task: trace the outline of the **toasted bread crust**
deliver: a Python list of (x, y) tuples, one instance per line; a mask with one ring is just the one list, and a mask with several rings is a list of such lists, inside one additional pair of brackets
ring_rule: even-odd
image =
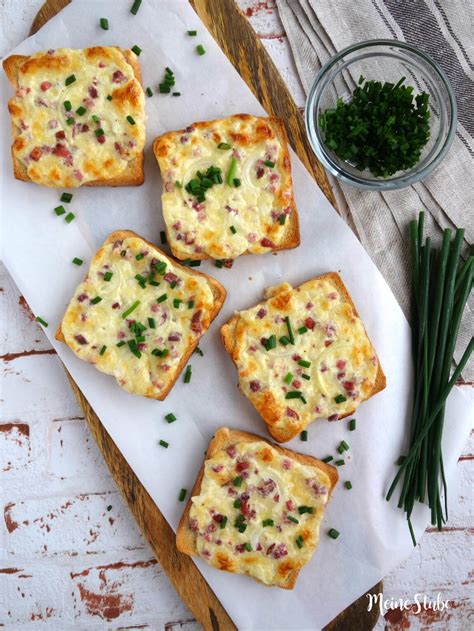
[[(144, 180), (144, 149), (140, 154), (128, 162), (126, 169), (117, 177), (107, 178), (102, 178), (84, 183), (83, 186), (109, 186), (113, 187), (128, 186), (137, 186), (143, 184)], [(15, 90), (18, 86), (18, 74), (20, 66), (30, 58), (28, 56), (20, 55), (13, 55), (3, 60), (3, 67), (9, 81)], [(27, 173), (27, 169), (14, 154), (13, 147), (16, 138), (19, 137), (19, 130), (16, 125), (12, 122), (12, 146), (11, 151), (14, 177), (19, 180), (27, 182), (32, 182)], [(136, 79), (142, 84), (141, 69), (135, 55), (130, 50), (117, 47), (113, 47), (121, 52), (128, 64), (132, 67)], [(60, 187), (64, 187), (61, 183)]]
[[(330, 479), (329, 500), (338, 481), (338, 474), (337, 469), (311, 456), (295, 452), (275, 444), (257, 435), (246, 432), (221, 427), (216, 432), (209, 444), (206, 454), (205, 459), (211, 458), (220, 451), (235, 443), (245, 442), (249, 443), (263, 441), (275, 449), (281, 454), (300, 463), (317, 469), (324, 472)], [(176, 534), (176, 545), (178, 550), (190, 556), (196, 556), (196, 534), (188, 527), (190, 511), (192, 504), (192, 497), (199, 495), (204, 475), (204, 462), (203, 462), (189, 498), (180, 520)], [(277, 585), (284, 589), (294, 589), (299, 572), (303, 568), (297, 567), (287, 575), (285, 583)]]
[[(210, 314), (210, 325), (217, 316), (222, 307), (226, 297), (226, 290), (217, 280), (206, 274), (184, 266), (176, 262), (155, 245), (134, 232), (129, 230), (119, 230), (110, 234), (94, 257), (95, 258), (104, 247), (116, 241), (130, 237), (139, 238), (152, 248), (157, 251), (174, 266), (180, 268), (188, 274), (204, 277), (211, 287), (214, 298), (213, 308)], [(158, 395), (146, 395), (150, 397), (161, 401), (164, 400), (171, 390), (186, 364), (199, 342), (199, 337), (195, 342), (188, 347), (180, 361), (177, 367), (175, 376), (166, 389), (165, 389)], [(55, 339), (66, 344), (62, 329), (62, 322), (60, 322), (55, 334)]]
[[(288, 205), (291, 209), (283, 238), (279, 244), (271, 250), (272, 252), (296, 248), (300, 243), (300, 237), (299, 218), (295, 203), (293, 192)], [(261, 118), (268, 122), (275, 130), (282, 147), (284, 155), (291, 187), (292, 187), (290, 159), (288, 145), (288, 139), (283, 122), (277, 117)], [(190, 254), (180, 249), (171, 237), (167, 225), (166, 227), (167, 239), (173, 254), (177, 258), (181, 260), (191, 259), (196, 260), (210, 259), (214, 258), (204, 253), (199, 253)], [(156, 160), (159, 162), (161, 152), (165, 150), (168, 139), (177, 134), (181, 134), (185, 133), (185, 129), (167, 132), (153, 140), (153, 149)], [(203, 129), (210, 128), (218, 121), (212, 120), (210, 121), (203, 121), (191, 124), (194, 128)], [(231, 117), (246, 120), (254, 117), (248, 114), (236, 114)], [(240, 255), (255, 254), (247, 250)]]
[[(269, 432), (273, 438), (279, 442), (287, 442), (296, 436), (304, 427), (297, 427), (293, 430), (275, 426), (276, 421), (271, 414), (272, 402), (268, 401), (263, 406), (258, 406), (252, 401), (266, 424)], [(225, 349), (236, 364), (236, 359), (234, 355), (236, 338), (235, 334), (240, 318), (239, 313), (235, 313), (221, 328), (221, 338)], [(350, 295), (339, 274), (335, 272), (330, 272), (316, 277), (312, 280), (321, 279), (329, 279), (335, 284), (340, 292), (351, 306), (356, 316), (360, 317)], [(379, 360), (378, 360), (378, 369), (373, 389), (363, 400), (367, 400), (382, 390), (386, 388), (386, 378)], [(358, 406), (337, 418), (341, 420), (350, 416), (355, 412)]]

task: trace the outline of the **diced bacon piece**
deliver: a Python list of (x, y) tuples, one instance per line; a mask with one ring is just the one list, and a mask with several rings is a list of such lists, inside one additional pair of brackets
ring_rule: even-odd
[(295, 390), (299, 390), (302, 384), (302, 382), (298, 380), (294, 379), (296, 380), (293, 380), (292, 385)]
[(308, 302), (305, 307), (307, 310), (311, 310), (313, 307), (314, 306), (312, 302)]
[(273, 501), (277, 503), (278, 503), (280, 499), (280, 495), (279, 494), (275, 494), (273, 497)]
[(31, 151), (30, 156), (30, 158), (35, 161), (37, 161), (41, 158), (42, 154), (43, 153), (41, 148), (40, 147), (36, 147)]
[(180, 143), (183, 144), (187, 143), (189, 141), (189, 137), (184, 135), (180, 137)]
[(223, 259), (223, 266), (228, 269), (232, 268), (234, 261), (233, 259)]
[(345, 378), (346, 374), (345, 372), (340, 372), (342, 373), (337, 373), (337, 378), (339, 381)]
[(320, 366), (320, 371), (323, 372), (327, 372), (328, 370), (328, 368), (326, 364), (324, 363), (323, 362)]
[(326, 296), (331, 300), (336, 300), (338, 296), (339, 295), (335, 292), (331, 292)]
[(83, 103), (86, 108), (89, 109), (90, 109), (94, 108), (95, 104), (93, 99), (89, 97), (87, 97), (83, 99)]
[(124, 81), (125, 80), (125, 76), (124, 75), (120, 70), (117, 70), (113, 72), (112, 78), (112, 82), (115, 83), (120, 83)]
[(191, 519), (189, 523), (189, 525), (190, 529), (194, 532), (197, 532), (198, 530), (198, 523), (197, 519)]
[(86, 339), (83, 335), (79, 334), (77, 335), (75, 335), (74, 338), (78, 343), (82, 345), (86, 345), (88, 343)]
[(241, 472), (249, 468), (250, 465), (249, 462), (245, 461), (238, 461), (236, 465), (236, 471), (240, 473)]
[(287, 500), (285, 504), (288, 511), (291, 511), (289, 512), (296, 510), (296, 505), (293, 500), (289, 499), (291, 500)]
[(83, 179), (83, 175), (81, 171), (79, 169), (75, 169), (73, 172), (74, 177), (79, 181), (80, 181)]
[(229, 457), (234, 458), (236, 457), (236, 449), (235, 445), (231, 445), (227, 447), (225, 451)]
[(96, 87), (92, 85), (88, 87), (88, 92), (90, 96), (90, 97), (94, 99), (98, 97), (98, 92)]
[(269, 239), (265, 237), (260, 240), (260, 244), (264, 247), (271, 248), (275, 247), (275, 244)]
[(116, 309), (120, 308), (120, 304), (117, 302), (116, 302), (112, 305), (112, 309)]
[(171, 272), (167, 272), (163, 277), (163, 279), (167, 282), (171, 284), (171, 283), (175, 282), (177, 283), (179, 279), (178, 276)]
[(300, 355), (295, 353), (295, 354), (292, 355), (292, 359), (297, 362), (301, 360), (303, 358)]
[(212, 522), (207, 526), (206, 531), (208, 533), (214, 532), (217, 528), (217, 525), (214, 523)]
[(229, 213), (234, 213), (232, 214), (236, 215), (238, 214), (238, 210), (234, 208), (229, 205), (226, 205), (225, 208)]
[(263, 549), (261, 544), (259, 543), (257, 543), (256, 547), (256, 551), (262, 551), (262, 549)]
[(305, 325), (309, 330), (313, 330), (315, 326), (315, 321), (310, 317), (309, 317), (305, 319)]
[(254, 243), (257, 239), (257, 234), (255, 233), (249, 233), (247, 236), (247, 241), (248, 239), (249, 243)]
[(270, 479), (265, 480), (262, 485), (260, 485), (257, 489), (259, 493), (263, 496), (267, 496), (274, 491), (276, 487), (276, 483), (272, 479), (268, 478)]
[(299, 416), (297, 412), (292, 409), (288, 407), (287, 408), (285, 414), (287, 416), (291, 418), (299, 419)]
[(48, 90), (52, 85), (52, 83), (48, 81), (44, 81), (40, 84), (40, 88), (43, 92)]
[(106, 139), (104, 134), (99, 136), (96, 136), (97, 142), (100, 144), (104, 144)]
[(338, 360), (336, 363), (336, 367), (341, 371), (345, 369), (346, 365), (346, 361), (344, 360)]
[(223, 521), (224, 517), (224, 515), (220, 514), (217, 514), (213, 515), (213, 520), (217, 522), (217, 523), (221, 523)]
[(235, 547), (236, 554), (237, 553), (243, 553), (245, 549), (244, 544), (237, 544)]
[(267, 310), (263, 308), (261, 308), (257, 313), (256, 317), (260, 319), (264, 318), (266, 316), (267, 312)]
[(202, 329), (201, 316), (202, 312), (201, 310), (197, 310), (193, 315), (191, 320), (191, 324), (190, 327), (192, 331), (199, 334), (202, 333)]
[(198, 213), (202, 211), (205, 207), (204, 203), (193, 202), (192, 204), (192, 208), (198, 212)]
[(123, 155), (123, 149), (122, 145), (118, 142), (115, 142), (114, 145), (114, 147), (118, 154), (121, 156)]
[(58, 139), (65, 139), (65, 132), (63, 131), (59, 131), (55, 133), (55, 137)]
[(210, 558), (211, 556), (211, 552), (207, 549), (203, 549), (202, 553), (206, 558)]
[(54, 149), (53, 152), (54, 155), (65, 158), (72, 157), (72, 155), (68, 148), (64, 145), (60, 143), (58, 143)]
[(349, 392), (353, 391), (355, 388), (355, 382), (353, 381), (347, 380), (342, 383), (343, 387)]
[(177, 342), (181, 340), (182, 336), (182, 334), (178, 332), (172, 332), (168, 337), (168, 341), (175, 342)]
[(218, 473), (222, 471), (224, 467), (222, 464), (217, 464), (219, 465), (213, 465), (212, 467), (212, 471), (215, 471), (213, 472)]
[(337, 421), (339, 419), (339, 415), (337, 414), (333, 414), (328, 417), (328, 421)]
[(324, 347), (329, 347), (332, 343), (333, 345), (333, 340), (325, 340), (324, 345), (326, 346)]
[(251, 345), (251, 347), (250, 345), (248, 349), (249, 351), (250, 352), (256, 352), (257, 348), (255, 345)]
[(293, 465), (291, 461), (287, 459), (284, 459), (282, 463), (282, 468), (285, 470), (289, 470), (291, 469)]
[(311, 490), (315, 496), (323, 495), (327, 492), (327, 488), (316, 480), (314, 479), (307, 479), (306, 482), (307, 485)]
[(257, 167), (256, 171), (256, 175), (257, 179), (261, 179), (263, 176), (265, 171), (264, 171), (263, 167)]
[(82, 302), (88, 299), (88, 295), (85, 293), (81, 293), (77, 298), (78, 302)]
[(257, 392), (261, 390), (261, 383), (257, 380), (252, 380), (249, 385), (252, 392)]
[(58, 121), (55, 119), (53, 119), (49, 121), (48, 126), (49, 129), (53, 129), (57, 128), (58, 124)]
[(272, 554), (272, 553), (275, 548), (276, 544), (274, 543), (267, 548), (266, 553), (267, 555)]

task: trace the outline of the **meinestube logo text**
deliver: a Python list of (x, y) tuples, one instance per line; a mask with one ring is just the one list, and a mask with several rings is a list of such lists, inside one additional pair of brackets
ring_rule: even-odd
[(414, 594), (413, 600), (405, 599), (384, 599), (382, 593), (376, 594), (367, 594), (369, 600), (368, 605), (368, 612), (374, 608), (378, 607), (382, 616), (389, 610), (399, 609), (400, 611), (411, 609), (414, 614), (418, 614), (423, 610), (442, 611), (450, 608), (450, 601), (442, 599), (442, 594), (438, 593), (435, 600), (431, 599), (428, 595), (419, 593)]

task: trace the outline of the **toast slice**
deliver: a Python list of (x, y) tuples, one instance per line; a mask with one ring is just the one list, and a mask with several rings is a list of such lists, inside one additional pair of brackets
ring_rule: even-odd
[(160, 168), (163, 182), (162, 204), (168, 240), (173, 253), (178, 259), (231, 259), (244, 254), (263, 253), (298, 247), (300, 240), (298, 216), (293, 196), (290, 159), (286, 132), (281, 120), (275, 117), (263, 118), (241, 113), (223, 119), (194, 123), (182, 130), (168, 132), (154, 140), (153, 149)]
[(289, 441), (316, 419), (325, 418), (331, 421), (342, 419), (354, 413), (360, 404), (385, 388), (386, 380), (383, 370), (351, 298), (339, 274), (332, 272), (315, 278), (294, 289), (286, 283), (267, 291), (267, 300), (246, 311), (236, 313), (221, 329), (223, 344), (239, 371), (239, 389), (254, 405), (266, 424), (272, 437), (281, 442)]
[(256, 435), (223, 427), (218, 430), (210, 442), (206, 456), (179, 524), (176, 536), (177, 549), (191, 556), (199, 556), (218, 569), (248, 575), (269, 586), (273, 585), (286, 589), (293, 589), (301, 569), (311, 558), (318, 544), (320, 526), (326, 505), (338, 480), (338, 474), (335, 468), (315, 458), (277, 446)]
[(87, 275), (77, 288), (56, 333), (56, 338), (69, 346), (78, 357), (93, 364), (99, 370), (115, 377), (120, 386), (131, 393), (161, 400), (166, 398), (199, 341), (221, 309), (226, 295), (224, 287), (210, 276), (176, 263), (155, 246), (131, 231), (121, 230), (111, 234), (93, 258)]
[[(8, 103), (12, 121), (12, 151), (13, 171), (16, 179), (53, 187), (102, 186), (133, 186), (143, 184), (144, 177), (145, 110), (140, 68), (137, 57), (131, 50), (114, 47), (97, 47), (80, 50), (64, 49), (37, 53), (31, 56), (13, 55), (3, 60), (3, 68), (16, 94)], [(65, 85), (66, 79), (73, 76), (77, 79), (68, 86)], [(104, 141), (96, 132), (102, 129)], [(129, 123), (126, 116), (131, 116), (134, 124)], [(77, 114), (80, 107), (84, 108), (84, 113)]]

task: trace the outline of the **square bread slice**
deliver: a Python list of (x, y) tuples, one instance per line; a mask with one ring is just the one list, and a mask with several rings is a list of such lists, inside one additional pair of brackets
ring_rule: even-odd
[(223, 427), (218, 430), (209, 445), (205, 459), (178, 527), (176, 541), (177, 549), (189, 555), (199, 556), (218, 569), (250, 576), (266, 585), (292, 589), (302, 568), (311, 558), (318, 545), (320, 526), (327, 502), (338, 480), (338, 474), (335, 468), (316, 459), (275, 445), (256, 435)]
[(131, 393), (161, 400), (165, 399), (199, 341), (222, 307), (226, 294), (224, 287), (211, 277), (176, 263), (155, 246), (131, 231), (123, 230), (111, 234), (93, 258), (85, 279), (77, 287), (56, 333), (56, 339), (65, 342), (79, 358), (95, 365), (98, 370), (114, 376), (120, 386)]
[(223, 344), (237, 367), (241, 392), (251, 401), (267, 425), (271, 435), (279, 442), (289, 441), (316, 419), (325, 418), (332, 421), (344, 418), (354, 413), (360, 403), (385, 388), (386, 380), (378, 358), (350, 296), (339, 274), (332, 272), (315, 278), (294, 289), (287, 282), (266, 291), (267, 300), (250, 309), (236, 313), (221, 329)]
[(18, 180), (31, 181), (44, 186), (65, 188), (82, 186), (122, 186), (141, 185), (144, 180), (143, 162), (145, 138), (145, 100), (141, 82), (141, 74), (137, 56), (131, 50), (97, 46), (83, 49), (59, 49), (40, 52), (30, 56), (13, 55), (4, 60), (3, 65), (6, 74), (15, 91), (15, 95), (8, 104), (12, 122), (12, 154), (14, 175)]
[(173, 253), (178, 259), (233, 259), (241, 254), (262, 253), (293, 248), (300, 243), (298, 216), (293, 197), (290, 158), (284, 125), (279, 118), (263, 118), (239, 113), (224, 119), (195, 123), (183, 130), (169, 132), (155, 139), (153, 149), (161, 171), (163, 184), (162, 205), (168, 240)]

